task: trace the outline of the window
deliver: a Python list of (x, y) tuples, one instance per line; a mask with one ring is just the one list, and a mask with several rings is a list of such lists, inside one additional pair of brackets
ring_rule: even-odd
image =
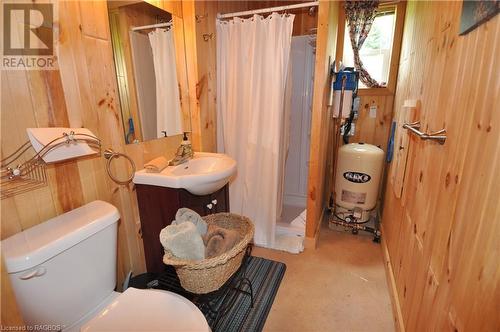
[[(387, 86), (389, 79), (389, 74), (391, 62), (392, 48), (393, 48), (396, 22), (396, 7), (392, 6), (383, 8), (379, 10), (367, 38), (364, 43), (360, 51), (360, 56), (365, 68), (372, 77), (383, 86)], [(343, 47), (343, 62), (345, 66), (354, 67), (353, 53), (347, 23), (345, 25)], [(367, 88), (360, 80), (360, 88)]]

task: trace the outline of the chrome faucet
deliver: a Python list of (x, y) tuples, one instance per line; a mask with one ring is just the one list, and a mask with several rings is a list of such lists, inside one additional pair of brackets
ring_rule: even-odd
[(188, 160), (193, 158), (194, 154), (191, 143), (188, 139), (187, 134), (185, 131), (184, 135), (183, 140), (177, 150), (175, 155), (173, 159), (169, 161), (169, 166), (174, 166), (187, 162)]

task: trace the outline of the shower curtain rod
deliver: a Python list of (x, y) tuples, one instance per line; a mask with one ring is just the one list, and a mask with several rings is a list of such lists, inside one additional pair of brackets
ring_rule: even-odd
[(170, 22), (166, 23), (161, 23), (157, 24), (149, 25), (134, 27), (130, 30), (134, 31), (145, 30), (145, 29), (156, 28), (168, 27), (172, 26), (172, 23)]
[(239, 12), (222, 14), (218, 13), (217, 16), (218, 19), (223, 19), (230, 18), (238, 16), (244, 16), (249, 15), (266, 13), (280, 11), (300, 8), (318, 6), (320, 1), (314, 1), (310, 2), (296, 4), (274, 7), (252, 10)]

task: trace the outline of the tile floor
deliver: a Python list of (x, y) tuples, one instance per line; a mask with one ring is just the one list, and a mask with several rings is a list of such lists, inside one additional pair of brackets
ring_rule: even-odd
[(284, 205), (282, 210), (282, 214), (280, 218), (278, 218), (277, 223), (280, 223), (285, 226), (285, 225), (290, 223), (304, 211), (305, 207), (296, 206), (292, 205)]
[(359, 234), (355, 236), (342, 230), (338, 231), (329, 229), (326, 223), (321, 230), (318, 248), (308, 250), (298, 255), (255, 247), (252, 254), (270, 259), (283, 262), (287, 265), (287, 270), (265, 325), (264, 331), (394, 331), (394, 322), (380, 244), (373, 243), (371, 236)]

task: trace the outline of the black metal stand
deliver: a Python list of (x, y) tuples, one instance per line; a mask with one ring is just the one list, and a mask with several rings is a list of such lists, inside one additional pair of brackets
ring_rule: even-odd
[(197, 294), (189, 292), (182, 288), (174, 268), (171, 266), (167, 266), (164, 272), (158, 275), (157, 282), (151, 282), (152, 288), (170, 291), (178, 294), (186, 298), (198, 306), (208, 321), (212, 331), (216, 331), (217, 326), (220, 321), (230, 310), (234, 304), (240, 292), (250, 297), (251, 304), (250, 308), (253, 308), (254, 300), (253, 288), (250, 280), (246, 275), (246, 271), (248, 263), (248, 259), (253, 248), (249, 245), (246, 250), (241, 266), (225, 284), (218, 290), (205, 294)]

